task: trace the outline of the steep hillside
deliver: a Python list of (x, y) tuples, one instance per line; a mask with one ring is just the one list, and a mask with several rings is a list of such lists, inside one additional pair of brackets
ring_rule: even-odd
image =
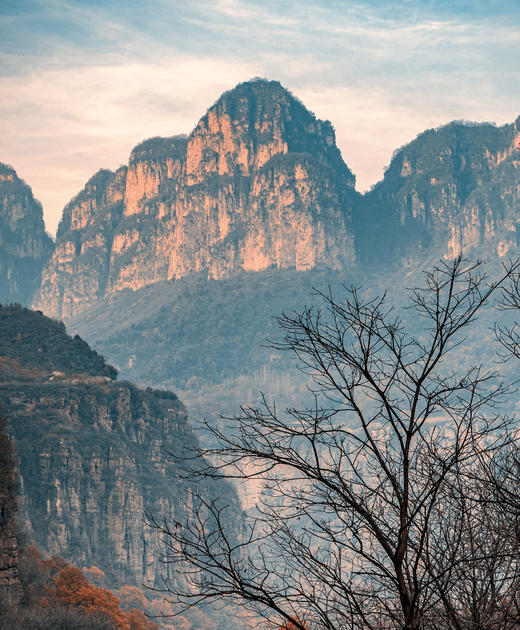
[(211, 280), (198, 276), (183, 279), (173, 283), (159, 283), (134, 292), (123, 292), (84, 312), (70, 323), (71, 327), (101, 346), (107, 355), (119, 357), (118, 366), (124, 378), (142, 380), (164, 386), (168, 381), (172, 387), (184, 387), (189, 379), (217, 383), (236, 374), (238, 368), (243, 374), (257, 370), (267, 362), (274, 368), (287, 363), (281, 355), (268, 346), (267, 338), (276, 339), (280, 333), (274, 316), (282, 311), (301, 308), (312, 299), (312, 286), (324, 287), (331, 282), (338, 283), (340, 279), (324, 271), (303, 272), (270, 270), (263, 272), (244, 272), (228, 279)]
[[(144, 521), (145, 512), (159, 516), (181, 518), (192, 499), (195, 485), (181, 477), (179, 468), (171, 454), (185, 452), (196, 447), (196, 440), (187, 421), (186, 410), (173, 393), (151, 389), (141, 390), (126, 382), (115, 382), (115, 371), (83, 342), (65, 335), (62, 325), (31, 311), (17, 307), (1, 307), (0, 312), (1, 327), (0, 357), (3, 367), (0, 385), (0, 405), (8, 411), (19, 462), (23, 490), (22, 505), (28, 539), (47, 552), (61, 555), (79, 566), (97, 566), (105, 572), (109, 586), (145, 583), (159, 587), (162, 572), (175, 579), (171, 568), (160, 565), (161, 542)], [(200, 483), (195, 489), (206, 497), (223, 496), (236, 516), (239, 510), (236, 495), (226, 484)], [(28, 329), (33, 331), (36, 344), (29, 340)], [(231, 524), (238, 531), (239, 518)], [(15, 344), (26, 345), (22, 353)], [(79, 370), (81, 356), (86, 367)]]
[(277, 82), (257, 80), (241, 84), (225, 94), (211, 107), (188, 137), (154, 138), (135, 147), (127, 165), (116, 172), (100, 171), (88, 182), (84, 190), (67, 205), (58, 231), (55, 255), (44, 270), (41, 289), (34, 303), (47, 314), (68, 320), (99, 299), (126, 289), (136, 290), (161, 281), (170, 281), (198, 273), (217, 280), (241, 271), (260, 271), (270, 268), (304, 270), (325, 266), (332, 269), (351, 268), (355, 262), (355, 246), (350, 223), (351, 211), (359, 196), (354, 189), (354, 177), (342, 160), (331, 124), (319, 120)]
[(0, 162), (0, 303), (11, 302), (30, 303), (34, 293), (40, 286), (42, 268), (53, 252), (53, 241), (45, 232), (41, 205), (34, 199), (30, 187), (18, 177), (14, 169)]
[[(112, 366), (107, 364), (102, 356), (90, 348), (88, 344), (76, 335), (73, 339), (67, 334), (64, 324), (47, 318), (40, 311), (35, 312), (18, 306), (4, 307), (0, 306), (0, 356), (3, 361), (10, 364), (18, 362), (26, 370), (32, 370), (43, 377), (54, 371), (60, 376), (70, 375), (101, 376), (114, 381), (118, 373)], [(4, 378), (9, 378), (7, 372)]]
[(71, 329), (88, 339), (106, 355), (114, 358), (122, 377), (142, 384), (173, 389), (186, 404), (193, 422), (203, 417), (215, 418), (219, 410), (227, 412), (241, 403), (258, 399), (261, 390), (281, 404), (300, 404), (308, 395), (305, 386), (306, 378), (296, 370), (293, 357), (275, 350), (268, 343), (279, 339), (280, 331), (275, 316), (284, 311), (298, 310), (316, 301), (313, 286), (326, 290), (329, 285), (338, 289), (342, 282), (376, 284), (382, 279), (376, 274), (354, 275), (322, 270), (297, 271), (273, 269), (261, 272), (241, 272), (230, 278), (211, 281), (200, 275), (182, 279), (172, 283), (160, 283), (135, 291), (120, 292), (81, 313), (68, 324)]

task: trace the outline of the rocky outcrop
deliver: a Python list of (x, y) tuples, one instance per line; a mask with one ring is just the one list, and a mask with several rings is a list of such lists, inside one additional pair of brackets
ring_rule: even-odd
[(49, 258), (53, 249), (52, 239), (45, 232), (41, 205), (34, 199), (30, 187), (18, 177), (14, 169), (0, 162), (0, 303), (12, 302), (29, 303), (40, 284), (42, 268)]
[(341, 158), (330, 123), (319, 120), (277, 82), (256, 80), (241, 84), (223, 95), (208, 111), (189, 136), (150, 139), (137, 146), (131, 153), (128, 167), (97, 173), (66, 208), (58, 232), (55, 254), (45, 268), (35, 305), (55, 317), (71, 320), (106, 297), (197, 274), (204, 278), (221, 279), (252, 271), (325, 269), (349, 272), (360, 262), (360, 267), (414, 264), (428, 256), (451, 258), (461, 253), (505, 258), (517, 247), (519, 218), (520, 119), (507, 126), (455, 123), (425, 132), (396, 152), (381, 182), (363, 197), (354, 191), (354, 177)]
[[(19, 463), (22, 490), (21, 505), (27, 539), (46, 552), (60, 555), (79, 566), (97, 566), (103, 570), (111, 587), (126, 584), (161, 586), (161, 574), (177, 580), (172, 567), (159, 563), (164, 546), (155, 530), (146, 525), (146, 514), (152, 514), (158, 519), (183, 518), (192, 503), (195, 492), (209, 499), (219, 496), (230, 506), (231, 529), (238, 532), (240, 512), (236, 495), (226, 483), (207, 483), (184, 479), (173, 455), (191, 453), (197, 444), (188, 422), (185, 408), (173, 393), (151, 389), (141, 390), (126, 382), (116, 382), (115, 376), (81, 340), (68, 338), (68, 346), (48, 343), (49, 332), (42, 324), (55, 329), (55, 338), (65, 334), (59, 324), (26, 309), (0, 308), (0, 323), (24, 349), (17, 353), (6, 342), (0, 345), (0, 406), (8, 410)], [(81, 351), (87, 371), (67, 371), (71, 360)], [(30, 326), (40, 332), (38, 344), (26, 333)], [(24, 366), (20, 365), (19, 357), (24, 356)]]
[[(512, 255), (520, 240), (520, 117), (513, 124), (497, 127), (490, 124), (475, 125), (455, 122), (439, 129), (426, 131), (396, 153), (382, 181), (365, 197), (358, 223), (358, 234), (362, 235), (361, 223), (370, 215), (374, 228), (369, 235), (366, 231), (362, 259), (372, 259), (376, 264), (383, 253), (395, 260), (416, 261), (429, 254), (450, 259), (460, 254), (483, 253), (486, 258), (495, 257), (502, 258)], [(374, 237), (379, 246), (374, 249)]]
[(355, 248), (350, 221), (351, 210), (358, 197), (354, 189), (354, 178), (340, 156), (331, 123), (320, 121), (276, 82), (258, 80), (242, 84), (222, 96), (200, 121), (189, 137), (154, 138), (134, 148), (128, 166), (114, 173), (101, 170), (65, 210), (58, 232), (55, 254), (44, 271), (41, 290), (34, 304), (55, 317), (70, 318), (98, 299), (126, 289), (138, 289), (156, 282), (174, 280), (197, 272), (209, 278), (225, 278), (238, 271), (257, 271), (271, 268), (303, 270), (324, 266), (333, 269), (348, 268), (355, 263)]
[(0, 388), (0, 400), (10, 413), (23, 483), (23, 504), (27, 537), (39, 548), (64, 557), (80, 566), (97, 566), (105, 572), (111, 585), (144, 583), (159, 587), (161, 574), (166, 572), (159, 559), (163, 550), (156, 532), (145, 524), (145, 513), (152, 513), (158, 518), (181, 517), (190, 501), (192, 489), (179, 478), (179, 471), (168, 453), (195, 446), (184, 408), (174, 396), (165, 392), (141, 391), (126, 383), (116, 383), (101, 379), (52, 377), (34, 383), (3, 383)]
[(121, 219), (127, 169), (123, 167), (114, 173), (107, 170), (101, 170), (89, 180), (85, 187), (65, 208), (57, 233), (55, 250), (49, 263), (43, 270), (41, 287), (38, 299), (42, 309), (60, 318), (62, 313), (70, 314), (77, 309), (76, 304), (81, 303), (84, 307), (104, 295), (107, 284), (112, 243), (114, 229)]

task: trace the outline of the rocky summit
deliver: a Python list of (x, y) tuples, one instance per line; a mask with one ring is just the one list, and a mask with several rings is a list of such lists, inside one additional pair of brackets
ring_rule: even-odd
[[(266, 346), (265, 339), (278, 339), (272, 315), (317, 301), (310, 288), (355, 283), (383, 293), (388, 286), (417, 285), (414, 275), (429, 259), (451, 259), (461, 253), (500, 261), (518, 255), (520, 220), (520, 118), (508, 125), (454, 123), (425, 132), (395, 153), (382, 181), (363, 196), (354, 190), (355, 179), (337, 149), (332, 124), (319, 120), (277, 82), (254, 79), (224, 94), (204, 115), (189, 136), (148, 139), (133, 149), (127, 166), (97, 172), (65, 208), (54, 245), (44, 233), (40, 206), (12, 168), (0, 166), (0, 287), (4, 301), (28, 301), (36, 288), (35, 306), (53, 317), (66, 319), (70, 330), (82, 334), (119, 367), (121, 374), (155, 389), (140, 389), (116, 378), (116, 371), (78, 337), (68, 338), (62, 325), (16, 306), (0, 309), (0, 401), (9, 412), (23, 484), (22, 514), (28, 536), (47, 552), (64, 554), (75, 563), (100, 565), (110, 583), (160, 583), (157, 559), (161, 549), (141, 520), (144, 510), (182, 518), (191, 501), (191, 488), (167, 453), (179, 446), (186, 451), (196, 445), (184, 407), (175, 396), (156, 387), (174, 388), (190, 408), (193, 417), (211, 417), (254, 399), (259, 389), (290, 407), (304, 404), (308, 385), (287, 356)], [(238, 499), (232, 488), (202, 487), (207, 498), (222, 494), (233, 507), (233, 522), (240, 523)], [(493, 342), (483, 332), (473, 357)], [(9, 547), (4, 565), (10, 570), (13, 548)]]
[(0, 302), (29, 302), (40, 283), (42, 268), (49, 258), (53, 250), (53, 241), (45, 232), (41, 205), (34, 198), (30, 187), (18, 177), (14, 169), (7, 165), (0, 163)]
[(131, 153), (128, 166), (114, 172), (99, 171), (65, 209), (58, 231), (55, 254), (45, 269), (35, 304), (54, 317), (69, 318), (100, 298), (125, 289), (138, 289), (160, 281), (177, 279), (198, 272), (209, 278), (225, 278), (237, 271), (258, 271), (270, 268), (304, 270), (322, 266), (339, 269), (355, 265), (355, 244), (350, 225), (352, 209), (360, 197), (354, 190), (354, 177), (342, 160), (331, 124), (319, 120), (277, 82), (257, 80), (241, 84), (221, 97), (206, 113), (188, 137), (155, 138), (138, 145)]

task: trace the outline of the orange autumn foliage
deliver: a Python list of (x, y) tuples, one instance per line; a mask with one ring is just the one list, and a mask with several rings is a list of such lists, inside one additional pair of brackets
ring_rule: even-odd
[(26, 560), (31, 566), (34, 578), (34, 587), (33, 598), (39, 591), (40, 597), (38, 604), (43, 607), (55, 607), (60, 606), (76, 608), (86, 613), (97, 614), (101, 613), (111, 620), (119, 630), (158, 630), (158, 626), (147, 619), (143, 612), (132, 608), (126, 612), (121, 610), (119, 599), (109, 590), (93, 585), (87, 578), (81, 570), (59, 557), (45, 558), (36, 548), (28, 548), (25, 553)]
[[(300, 630), (300, 627), (289, 621), (279, 627), (279, 630)], [(298, 622), (304, 624), (297, 618), (296, 618)]]

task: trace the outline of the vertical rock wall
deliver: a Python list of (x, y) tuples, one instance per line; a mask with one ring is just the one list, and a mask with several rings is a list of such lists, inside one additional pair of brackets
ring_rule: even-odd
[(242, 84), (222, 96), (200, 121), (189, 137), (155, 138), (134, 148), (128, 165), (115, 173), (100, 171), (66, 208), (58, 233), (55, 254), (44, 271), (41, 289), (34, 304), (45, 312), (57, 318), (70, 318), (98, 299), (127, 289), (135, 290), (154, 283), (200, 273), (209, 278), (225, 278), (240, 270), (257, 271), (273, 268), (303, 270), (324, 266), (334, 269), (349, 268), (355, 264), (355, 246), (350, 223), (351, 208), (359, 196), (354, 189), (354, 178), (340, 156), (331, 124), (319, 120), (277, 83), (260, 80)]
[[(497, 127), (490, 124), (475, 125), (460, 123), (452, 123), (439, 129), (426, 131), (396, 153), (382, 181), (363, 199), (363, 214), (359, 218), (359, 223), (368, 215), (372, 217), (377, 239), (382, 245), (376, 250), (378, 255), (385, 252), (395, 259), (414, 261), (428, 255), (450, 259), (460, 254), (503, 258), (513, 255), (520, 241), (520, 117), (513, 124)], [(365, 253), (374, 257), (369, 248), (365, 246)], [(365, 232), (364, 243), (368, 240)]]
[(15, 492), (15, 480), (14, 461), (10, 439), (7, 434), (7, 423), (2, 411), (0, 409), (0, 610), (2, 605), (10, 605), (18, 603), (22, 596), (22, 588), (18, 576), (18, 533), (17, 506)]
[(48, 261), (53, 249), (53, 241), (45, 232), (41, 205), (34, 199), (31, 189), (20, 179), (12, 168), (0, 162), (0, 303), (12, 302), (29, 303), (40, 284), (42, 267)]
[[(105, 572), (108, 584), (113, 587), (130, 584), (160, 587), (162, 574), (175, 581), (174, 567), (161, 564), (160, 558), (164, 550), (160, 537), (146, 522), (146, 514), (152, 514), (159, 520), (183, 519), (193, 497), (193, 484), (182, 478), (179, 467), (170, 453), (186, 453), (196, 445), (184, 408), (172, 393), (139, 390), (127, 383), (112, 382), (103, 377), (77, 377), (72, 379), (64, 376), (31, 383), (5, 383), (0, 386), (0, 403), (9, 408), (23, 485), (23, 516), (27, 539), (46, 552), (63, 556), (77, 566), (97, 566)], [(229, 485), (200, 482), (196, 491), (207, 497), (223, 496), (226, 503), (232, 504), (230, 527), (235, 531), (238, 501)]]

